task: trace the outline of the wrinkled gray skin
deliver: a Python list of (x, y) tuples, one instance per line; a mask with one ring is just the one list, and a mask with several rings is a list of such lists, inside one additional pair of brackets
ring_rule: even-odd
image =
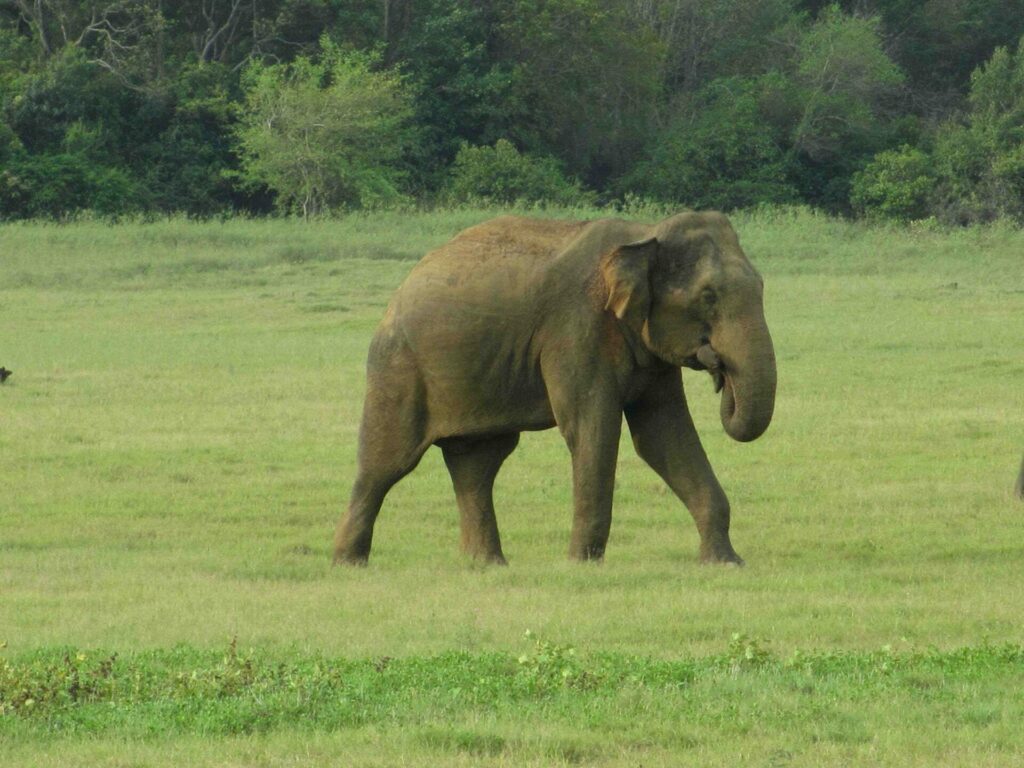
[(1020, 469), (1015, 485), (1014, 491), (1017, 498), (1023, 500), (1024, 500), (1024, 459), (1022, 459), (1022, 463)]
[(335, 540), (335, 562), (364, 564), (369, 556), (374, 522), (388, 489), (414, 468), (429, 445), (440, 445), (454, 486), (461, 517), (462, 549), (476, 558), (504, 564), (492, 497), (494, 477), (524, 431), (559, 427), (572, 456), (574, 507), (569, 556), (578, 559), (601, 559), (609, 535), (617, 451), (624, 414), (638, 454), (657, 472), (691, 512), (700, 534), (700, 558), (707, 562), (742, 563), (729, 538), (730, 507), (703, 450), (685, 401), (680, 366), (708, 370), (721, 392), (721, 421), (726, 432), (739, 442), (757, 439), (771, 422), (776, 390), (775, 356), (763, 309), (763, 280), (746, 257), (725, 215), (687, 212), (653, 225), (614, 220), (571, 222), (502, 217), (464, 231), (452, 241), (424, 257), (396, 292), (371, 343), (357, 473), (347, 513), (339, 523)]

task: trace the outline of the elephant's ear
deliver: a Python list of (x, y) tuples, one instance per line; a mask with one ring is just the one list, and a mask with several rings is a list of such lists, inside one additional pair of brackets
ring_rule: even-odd
[(609, 293), (605, 308), (613, 312), (619, 320), (623, 321), (639, 334), (649, 313), (651, 300), (650, 289), (650, 266), (657, 248), (657, 238), (651, 238), (640, 242), (620, 246), (608, 254), (602, 261), (602, 274)]

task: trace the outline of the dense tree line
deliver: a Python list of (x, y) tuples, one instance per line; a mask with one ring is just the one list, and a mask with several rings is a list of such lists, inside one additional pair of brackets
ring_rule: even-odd
[(196, 215), (281, 210), (305, 215), (412, 200), (454, 202), (473, 198), (607, 202), (636, 198), (727, 209), (763, 203), (804, 203), (836, 212), (905, 219), (933, 216), (958, 223), (1024, 215), (1024, 0), (475, 0), (0, 0), (0, 219), (66, 215), (84, 210), (113, 215), (136, 212), (185, 212)]

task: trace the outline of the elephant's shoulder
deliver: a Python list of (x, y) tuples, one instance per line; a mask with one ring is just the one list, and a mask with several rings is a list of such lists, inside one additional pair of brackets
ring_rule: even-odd
[(598, 256), (615, 247), (644, 239), (649, 236), (649, 225), (615, 218), (604, 218), (587, 222), (577, 235), (571, 242), (567, 244), (565, 255), (571, 258), (577, 254), (590, 258)]

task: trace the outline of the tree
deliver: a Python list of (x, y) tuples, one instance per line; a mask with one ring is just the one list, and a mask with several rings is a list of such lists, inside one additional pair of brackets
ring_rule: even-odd
[(771, 121), (770, 109), (786, 83), (779, 75), (753, 79), (729, 78), (716, 80), (680, 105), (676, 114), (653, 144), (647, 157), (618, 183), (620, 193), (635, 193), (661, 201), (699, 208), (736, 209), (764, 202), (791, 202), (797, 199), (796, 189), (788, 182), (790, 161), (784, 148), (784, 135)]
[(563, 161), (568, 171), (593, 186), (603, 185), (609, 178), (625, 171), (641, 151), (654, 119), (660, 89), (659, 76), (664, 51), (654, 34), (630, 18), (623, 0), (510, 0), (502, 5), (497, 53), (512, 66), (512, 80), (509, 92), (509, 122), (503, 134), (531, 153), (554, 155)]
[(232, 132), (236, 121), (237, 105), (235, 101), (236, 78), (227, 65), (195, 62), (185, 66), (167, 82), (164, 98), (149, 104), (146, 112), (152, 116), (145, 140), (140, 147), (137, 171), (148, 194), (147, 205), (161, 211), (183, 211), (193, 215), (208, 215), (227, 209), (247, 208), (252, 211), (266, 212), (270, 205), (259, 206), (258, 197), (246, 196), (241, 186), (232, 183), (238, 164)]
[(178, 56), (187, 53), (193, 60), (203, 63), (216, 63), (239, 70), (251, 59), (289, 60), (298, 54), (313, 53), (319, 39), (340, 16), (340, 6), (358, 6), (359, 2), (337, 3), (327, 0), (196, 0), (180, 0), (164, 3), (162, 12), (179, 32), (172, 41)]
[[(0, 0), (0, 113), (7, 168), (19, 165), (18, 210), (58, 211), (64, 199), (69, 208), (119, 209), (110, 202), (129, 189), (133, 206), (201, 215), (241, 209), (260, 214), (274, 207), (306, 212), (384, 203), (406, 193), (427, 200), (450, 192), (452, 164), (463, 147), (475, 168), (549, 169), (607, 195), (630, 192), (731, 207), (793, 198), (831, 211), (854, 213), (851, 183), (858, 172), (857, 210), (901, 205), (892, 185), (904, 192), (921, 157), (900, 149), (906, 144), (928, 154), (936, 182), (928, 209), (958, 222), (1010, 215), (1024, 219), (1024, 152), (1020, 149), (1015, 42), (1024, 31), (1024, 0), (430, 0)], [(44, 187), (65, 190), (34, 208), (26, 202)], [(290, 166), (283, 159), (297, 146), (306, 154)], [(866, 188), (872, 178), (888, 190), (881, 198)], [(341, 59), (365, 63), (330, 71)], [(267, 109), (273, 128), (255, 116)], [(97, 196), (83, 201), (74, 185)], [(481, 175), (472, 185), (494, 187)]]
[(17, 153), (5, 161), (0, 172), (0, 220), (39, 217), (59, 218), (84, 210), (92, 210), (100, 214), (111, 215), (135, 210), (139, 192), (128, 176), (119, 169), (93, 166), (82, 155), (62, 154), (29, 155)]
[(428, 195), (444, 184), (448, 168), (462, 145), (490, 145), (510, 132), (510, 127), (522, 117), (522, 109), (512, 95), (513, 67), (495, 53), (498, 37), (498, 17), (492, 3), (468, 3), (463, 0), (418, 0), (414, 3), (384, 0), (387, 17), (386, 57), (407, 74), (414, 91), (415, 121), (419, 130), (418, 155), (413, 158), (413, 188), (417, 193)]
[(845, 15), (836, 4), (825, 9), (799, 41), (791, 77), (798, 90), (800, 107), (790, 140), (799, 162), (799, 186), (803, 199), (831, 210), (848, 210), (849, 185), (852, 174), (876, 153), (905, 138), (894, 121), (899, 105), (897, 96), (904, 80), (902, 73), (884, 51), (877, 20)]
[(846, 16), (835, 5), (825, 11), (800, 42), (795, 78), (803, 90), (803, 113), (792, 138), (796, 149), (814, 160), (828, 159), (844, 151), (853, 139), (870, 136), (877, 131), (878, 120), (884, 117), (887, 104), (903, 82), (903, 75), (883, 50), (876, 20)]
[(986, 221), (1005, 216), (1024, 220), (1024, 39), (1015, 52), (1005, 48), (997, 48), (990, 60), (975, 70), (971, 77), (970, 108), (963, 121), (949, 121), (938, 131), (934, 155), (939, 178), (939, 213), (943, 218), (960, 223)]
[[(1024, 0), (843, 0), (841, 6), (850, 14), (879, 17), (886, 50), (907, 75), (910, 84), (904, 109), (934, 120), (947, 118), (951, 111), (959, 107), (968, 88), (971, 73), (991, 56), (994, 49), (1001, 46), (1012, 46), (1024, 31)], [(818, 0), (804, 1), (801, 5), (816, 11), (823, 3)]]
[(19, 22), (28, 29), (42, 59), (48, 59), (68, 49), (82, 50), (90, 63), (101, 67), (118, 77), (126, 87), (140, 87), (149, 80), (158, 64), (157, 60), (162, 51), (161, 41), (165, 23), (159, 0), (9, 0), (19, 13)]
[(377, 60), (371, 55), (342, 50), (324, 37), (319, 61), (301, 57), (286, 65), (251, 64), (244, 77), (245, 99), (237, 132), (242, 163), (241, 176), (248, 183), (268, 186), (277, 196), (278, 208), (311, 216), (346, 207), (368, 207), (393, 202), (401, 197), (403, 147), (412, 139), (408, 124), (412, 113), (409, 94), (401, 77), (393, 71), (372, 69)]
[(664, 51), (662, 79), (668, 93), (694, 93), (718, 77), (736, 75), (757, 75), (780, 68), (786, 60), (791, 34), (785, 29), (795, 23), (794, 0), (654, 0), (629, 0), (630, 15), (657, 36)]

